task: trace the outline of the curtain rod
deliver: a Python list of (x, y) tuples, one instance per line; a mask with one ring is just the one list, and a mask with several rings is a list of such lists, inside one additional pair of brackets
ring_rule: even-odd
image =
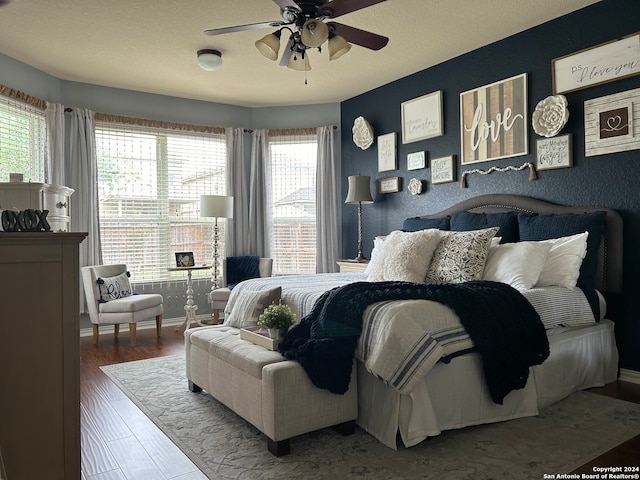
[[(252, 133), (255, 131), (252, 129), (245, 129), (247, 128), (243, 129), (244, 133)], [(288, 128), (284, 128), (282, 129), (266, 129), (269, 130), (297, 130), (296, 128), (286, 129)], [(335, 130), (339, 129), (337, 128), (339, 127), (335, 125), (331, 125), (331, 127)], [(318, 128), (316, 127), (307, 127), (310, 128)], [(303, 128), (302, 128), (299, 130), (303, 130)]]

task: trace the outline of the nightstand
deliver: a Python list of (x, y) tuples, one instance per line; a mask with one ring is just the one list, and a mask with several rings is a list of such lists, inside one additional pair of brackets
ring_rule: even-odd
[(363, 262), (358, 262), (354, 260), (342, 259), (336, 262), (340, 269), (340, 273), (351, 273), (356, 272), (363, 273), (366, 269), (369, 262), (368, 260)]

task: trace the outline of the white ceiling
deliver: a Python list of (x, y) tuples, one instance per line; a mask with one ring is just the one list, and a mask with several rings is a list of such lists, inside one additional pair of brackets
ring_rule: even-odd
[[(16, 0), (0, 9), (0, 52), (60, 79), (165, 95), (251, 107), (296, 105), (339, 102), (596, 2), (589, 0), (391, 0), (339, 17), (335, 21), (390, 37), (389, 45), (377, 52), (356, 45), (340, 59), (329, 62), (327, 52), (310, 51), (311, 68), (305, 85), (304, 73), (291, 70), (265, 58), (254, 47), (255, 41), (275, 29), (252, 30), (216, 36), (203, 35), (205, 29), (276, 20), (281, 20), (278, 6), (271, 0)], [(196, 63), (196, 50), (211, 47), (222, 52), (224, 65), (215, 72), (202, 71)]]

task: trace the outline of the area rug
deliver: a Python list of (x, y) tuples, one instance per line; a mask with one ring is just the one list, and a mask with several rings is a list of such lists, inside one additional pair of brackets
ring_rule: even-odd
[(417, 479), (421, 478), (446, 479), (525, 479), (540, 480), (547, 474), (568, 473), (608, 450), (640, 433), (640, 407), (636, 404), (585, 392), (579, 392), (541, 411), (539, 416), (445, 432), (410, 449), (391, 450), (357, 427), (355, 435), (343, 437), (328, 428), (291, 439), (291, 454), (277, 458), (267, 452), (265, 438), (258, 430), (204, 392), (196, 394), (188, 391), (183, 355), (176, 355), (107, 366), (101, 368), (145, 414), (211, 479)]

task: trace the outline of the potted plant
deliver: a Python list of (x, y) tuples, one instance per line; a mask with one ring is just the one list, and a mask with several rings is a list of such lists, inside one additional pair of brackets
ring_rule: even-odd
[(294, 321), (295, 316), (290, 307), (280, 301), (278, 304), (273, 303), (267, 307), (259, 317), (258, 321), (258, 325), (268, 328), (270, 338), (277, 339), (281, 338), (283, 336)]

